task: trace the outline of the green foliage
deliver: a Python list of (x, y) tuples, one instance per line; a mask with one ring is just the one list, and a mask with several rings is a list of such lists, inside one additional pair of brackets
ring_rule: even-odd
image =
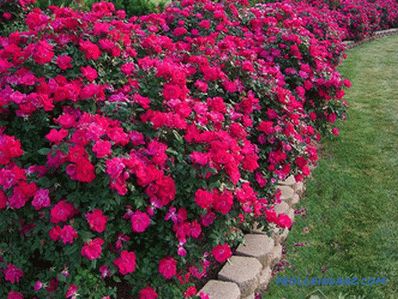
[[(153, 12), (161, 11), (164, 7), (168, 1), (166, 0), (108, 0), (113, 3), (117, 9), (125, 10), (128, 16), (141, 15)], [(54, 5), (63, 7), (67, 7), (67, 6), (75, 8), (88, 9), (90, 8), (92, 4), (100, 1), (92, 0), (37, 0), (37, 4), (40, 8), (44, 9), (51, 5)]]
[(82, 8), (87, 7), (87, 3), (92, 0), (87, 1), (83, 0), (37, 0), (36, 5), (40, 7), (42, 9), (44, 9), (51, 5), (63, 7), (74, 7), (74, 8), (78, 7)]
[(164, 0), (113, 0), (111, 1), (115, 4), (116, 8), (125, 10), (128, 16), (138, 15), (142, 15), (153, 12), (161, 11), (164, 7), (168, 1)]

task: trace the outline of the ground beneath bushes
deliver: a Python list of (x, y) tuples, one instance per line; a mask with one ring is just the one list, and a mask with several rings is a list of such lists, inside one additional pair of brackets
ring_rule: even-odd
[[(306, 210), (306, 216), (297, 216), (295, 225), (288, 237), (286, 260), (289, 264), (284, 271), (275, 276), (264, 298), (284, 298), (291, 299), (311, 297), (311, 293), (315, 292), (318, 296), (314, 298), (367, 298), (371, 299), (398, 298), (398, 36), (392, 36), (367, 43), (348, 51), (348, 58), (340, 69), (343, 74), (351, 80), (353, 85), (346, 97), (350, 105), (347, 121), (341, 125), (341, 136), (339, 140), (324, 142), (322, 157), (312, 179), (308, 181), (306, 194), (298, 207)], [(290, 277), (294, 278), (317, 277), (338, 278), (357, 277), (359, 281), (363, 278), (373, 277), (388, 278), (387, 284), (383, 286), (293, 286), (277, 285), (277, 277)]]

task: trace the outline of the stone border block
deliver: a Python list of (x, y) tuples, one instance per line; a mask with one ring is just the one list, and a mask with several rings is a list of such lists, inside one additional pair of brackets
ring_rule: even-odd
[(256, 258), (263, 266), (265, 266), (269, 256), (274, 248), (274, 243), (275, 243), (273, 239), (265, 235), (257, 234), (247, 234), (243, 243), (239, 245), (236, 251), (236, 255), (252, 257)]
[(206, 285), (197, 293), (199, 294), (202, 292), (208, 294), (210, 298), (211, 299), (240, 299), (241, 297), (241, 293), (239, 287), (235, 283), (216, 280), (211, 280), (206, 283)]
[(274, 206), (274, 209), (277, 214), (288, 214), (288, 213), (290, 209), (289, 204), (284, 201), (282, 202), (281, 203)]
[(224, 266), (218, 274), (218, 279), (225, 281), (229, 281), (233, 282), (237, 284), (241, 292), (241, 296), (244, 298), (248, 296), (253, 293), (257, 289), (259, 280), (259, 276), (262, 269), (262, 265), (257, 259), (249, 257), (232, 256), (229, 260)]
[(289, 198), (293, 197), (294, 193), (295, 193), (293, 188), (289, 186), (283, 185), (279, 185), (278, 188), (281, 192), (281, 197), (280, 197), (282, 201), (288, 200)]

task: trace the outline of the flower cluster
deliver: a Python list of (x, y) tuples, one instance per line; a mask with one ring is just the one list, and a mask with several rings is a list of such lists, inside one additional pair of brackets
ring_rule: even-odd
[(318, 158), (314, 141), (318, 141), (322, 133), (338, 134), (338, 129), (333, 127), (337, 119), (344, 118), (344, 87), (350, 84), (335, 70), (344, 55), (342, 41), (345, 31), (326, 8), (288, 3), (263, 4), (252, 7), (245, 2), (197, 0), (183, 0), (172, 4), (162, 13), (127, 19), (124, 11), (116, 11), (112, 3), (98, 2), (87, 12), (53, 6), (46, 12), (36, 8), (26, 14), (24, 29), (0, 38), (0, 234), (0, 279), (4, 280), (0, 295), (9, 298), (92, 298), (131, 297), (144, 299), (192, 297), (196, 294), (195, 281), (205, 278), (214, 263), (223, 263), (232, 255), (232, 251), (252, 222), (289, 228), (293, 223), (287, 215), (276, 213), (273, 207), (281, 198), (275, 187), (278, 182), (293, 174), (299, 181), (310, 174), (310, 167)]

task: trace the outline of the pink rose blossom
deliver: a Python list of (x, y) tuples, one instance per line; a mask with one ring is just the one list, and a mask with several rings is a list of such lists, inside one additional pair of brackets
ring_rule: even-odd
[(4, 274), (5, 280), (11, 283), (12, 284), (19, 283), (20, 279), (21, 279), (24, 273), (23, 272), (21, 269), (12, 264), (8, 264), (5, 270), (4, 269)]
[(227, 260), (232, 256), (232, 252), (228, 244), (220, 244), (213, 248), (212, 253), (216, 261), (220, 263), (224, 263)]
[(104, 242), (105, 241), (100, 238), (96, 238), (94, 239), (89, 241), (85, 243), (81, 250), (81, 255), (85, 257), (89, 260), (93, 260), (97, 259), (101, 256), (102, 250), (102, 246)]
[(105, 231), (108, 218), (108, 217), (104, 215), (102, 211), (98, 209), (94, 209), (94, 210), (86, 214), (86, 219), (89, 224), (91, 230), (92, 230), (96, 232), (101, 233)]
[(175, 259), (171, 257), (168, 257), (161, 260), (160, 259), (158, 270), (161, 275), (166, 279), (171, 279), (176, 275), (177, 271), (177, 263)]
[(118, 268), (120, 274), (125, 275), (129, 274), (134, 272), (136, 268), (136, 256), (134, 252), (130, 252), (125, 250), (123, 252), (122, 250), (120, 257), (115, 260), (114, 259), (114, 263)]
[(144, 232), (149, 226), (151, 222), (151, 220), (149, 216), (145, 213), (140, 211), (135, 211), (137, 212), (132, 213), (130, 220), (131, 220), (131, 227), (133, 232), (140, 233)]

